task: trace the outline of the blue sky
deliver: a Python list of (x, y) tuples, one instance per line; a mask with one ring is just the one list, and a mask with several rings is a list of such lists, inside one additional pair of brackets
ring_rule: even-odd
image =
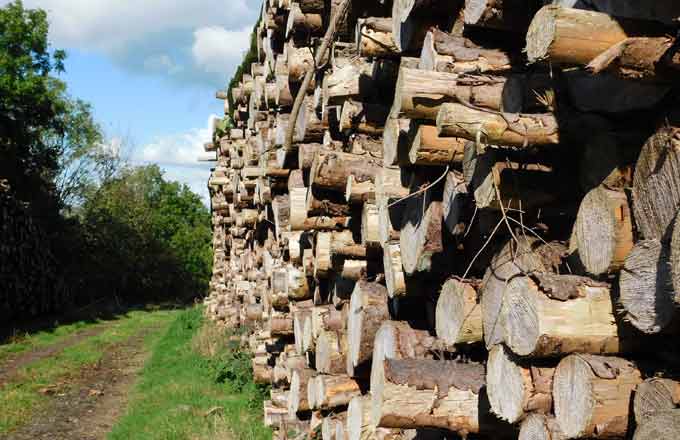
[[(123, 143), (127, 157), (134, 163), (156, 163), (165, 169), (169, 178), (187, 183), (195, 191), (207, 198), (206, 186), (210, 165), (195, 161), (202, 152), (202, 144), (209, 139), (208, 123), (210, 115), (223, 115), (223, 103), (214, 99), (216, 89), (224, 88), (247, 48), (250, 32), (259, 14), (262, 0), (23, 0), (26, 7), (47, 9), (50, 25), (50, 38), (54, 48), (64, 48), (68, 53), (65, 78), (72, 96), (91, 102), (95, 115), (112, 143)], [(0, 0), (0, 7), (9, 1)]]

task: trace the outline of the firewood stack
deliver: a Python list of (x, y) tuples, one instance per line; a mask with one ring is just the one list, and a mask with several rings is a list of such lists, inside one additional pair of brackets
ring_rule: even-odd
[[(206, 314), (229, 328), (247, 329), (243, 339), (252, 352), (255, 380), (273, 386), (264, 408), (265, 423), (275, 429), (275, 438), (372, 439), (452, 438), (531, 439), (602, 438), (680, 438), (677, 305), (680, 301), (680, 128), (677, 117), (680, 62), (675, 36), (680, 6), (675, 0), (594, 2), (395, 0), (347, 0), (265, 0), (256, 36), (259, 59), (235, 88), (218, 94), (234, 127), (217, 124), (207, 149), (220, 157), (209, 182), (213, 212), (215, 264)], [(585, 3), (598, 10), (571, 9)]]

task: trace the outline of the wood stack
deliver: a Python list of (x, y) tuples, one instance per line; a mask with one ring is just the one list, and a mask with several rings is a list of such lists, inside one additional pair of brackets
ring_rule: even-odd
[(679, 362), (674, 343), (680, 287), (680, 126), (676, 115), (680, 60), (672, 26), (680, 8), (674, 0), (660, 0), (647, 9), (632, 1), (615, 2), (432, 0), (367, 1), (265, 0), (257, 36), (259, 61), (232, 91), (231, 129), (217, 127), (207, 150), (217, 150), (219, 159), (208, 184), (212, 195), (215, 261), (206, 314), (230, 328), (246, 328), (256, 381), (272, 385), (271, 399), (264, 404), (265, 420), (278, 438), (381, 439), (464, 437), (547, 439), (570, 438), (623, 438), (637, 430), (636, 438), (680, 438), (677, 382), (672, 381)]

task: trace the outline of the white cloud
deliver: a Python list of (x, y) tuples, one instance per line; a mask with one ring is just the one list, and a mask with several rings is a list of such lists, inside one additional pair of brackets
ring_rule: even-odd
[(158, 54), (156, 55), (152, 55), (146, 58), (143, 63), (145, 70), (152, 72), (165, 73), (169, 75), (174, 75), (182, 71), (183, 67), (175, 63), (173, 59), (169, 55), (165, 54)]
[[(127, 0), (24, 0), (25, 6), (31, 8), (39, 7), (48, 11), (52, 38), (58, 46), (111, 50), (118, 49), (132, 41), (140, 39), (147, 35), (183, 29), (193, 30), (202, 27), (216, 25), (237, 26), (244, 22), (253, 23), (259, 8), (260, 0), (148, 0), (139, 1)], [(10, 0), (0, 0), (0, 5), (8, 4)]]
[(250, 43), (251, 26), (247, 26), (238, 31), (231, 31), (219, 26), (209, 26), (200, 28), (194, 31), (194, 42), (192, 48), (192, 53), (195, 63), (207, 71), (213, 73), (230, 73), (233, 68), (235, 59), (240, 59), (248, 48)]
[(208, 126), (204, 128), (195, 128), (185, 132), (167, 135), (159, 137), (141, 148), (134, 156), (135, 161), (147, 163), (156, 163), (162, 166), (165, 165), (191, 167), (196, 167), (202, 165), (197, 160), (204, 152), (204, 143), (210, 140), (210, 127), (212, 120), (218, 116), (211, 115), (208, 122)]

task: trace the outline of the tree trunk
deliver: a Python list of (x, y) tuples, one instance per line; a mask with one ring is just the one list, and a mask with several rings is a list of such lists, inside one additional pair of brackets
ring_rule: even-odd
[(375, 335), (382, 321), (389, 319), (389, 314), (387, 304), (387, 290), (379, 284), (360, 281), (356, 285), (352, 294), (349, 309), (347, 324), (348, 352), (347, 357), (347, 373), (352, 376), (359, 372), (359, 367), (371, 360)]
[(525, 114), (503, 113), (489, 110), (475, 109), (462, 104), (454, 103), (444, 103), (441, 107), (437, 117), (437, 126), (440, 136), (449, 137), (460, 137), (471, 140), (476, 140), (480, 137), (482, 142), (492, 145), (500, 145), (524, 148), (531, 146), (554, 145), (560, 143), (560, 130), (558, 122), (555, 116), (551, 114)]
[(536, 412), (549, 415), (552, 407), (552, 387), (554, 368), (526, 366), (503, 345), (496, 345), (490, 350), (488, 359), (486, 380), (487, 392), (492, 412), (496, 414), (499, 418), (510, 423), (517, 423), (529, 413)]
[(616, 191), (601, 187), (597, 187), (588, 193), (581, 203), (572, 235), (576, 241), (575, 246), (578, 251), (579, 258), (586, 270), (593, 275), (599, 275), (618, 270), (623, 266), (625, 259), (633, 248), (633, 228), (631, 215), (627, 197), (623, 191)]
[(561, 429), (568, 438), (611, 438), (624, 437), (628, 430), (632, 396), (635, 389), (642, 381), (641, 374), (634, 364), (621, 358), (576, 354), (564, 358), (557, 367), (553, 381), (553, 395), (556, 419)]
[(480, 73), (498, 73), (508, 71), (512, 68), (513, 61), (510, 55), (501, 50), (484, 48), (477, 45), (466, 38), (452, 35), (432, 27), (427, 34), (424, 41), (419, 64), (420, 69), (432, 71), (454, 73), (469, 73), (473, 74)]
[(633, 186), (633, 210), (636, 223), (644, 238), (660, 240), (664, 237), (680, 206), (680, 141), (680, 128), (672, 127), (664, 127), (651, 137), (643, 147), (636, 165)]
[(483, 366), (479, 364), (440, 360), (414, 359), (387, 359), (382, 365), (384, 380), (371, 390), (373, 397), (373, 421), (377, 426), (400, 428), (422, 428), (427, 427), (445, 429), (456, 432), (460, 435), (465, 436), (482, 432), (492, 434), (497, 438), (501, 438), (511, 430), (509, 426), (501, 423), (493, 416), (480, 406), (480, 397), (485, 383)]
[(498, 111), (503, 108), (519, 109), (522, 105), (512, 101), (516, 97), (504, 92), (506, 79), (502, 77), (475, 75), (464, 75), (415, 69), (401, 68), (397, 82), (394, 102), (391, 112), (391, 117), (402, 117), (435, 121), (442, 104), (449, 102), (461, 102)]
[(465, 146), (470, 141), (460, 138), (440, 137), (437, 130), (437, 127), (433, 125), (417, 124), (417, 129), (410, 145), (409, 156), (409, 162), (414, 165), (425, 165), (438, 166), (462, 163)]
[(309, 381), (308, 385), (309, 389), (308, 398), (312, 409), (329, 410), (342, 406), (348, 405), (352, 398), (362, 395), (359, 386), (355, 380), (345, 375), (317, 375)]
[(451, 278), (443, 284), (436, 308), (436, 330), (438, 338), (450, 346), (461, 344), (473, 344), (483, 341), (482, 328), (482, 316), (480, 300), (476, 289), (473, 285)]
[(310, 176), (310, 181), (314, 187), (331, 190), (344, 194), (346, 189), (347, 179), (351, 174), (357, 183), (362, 183), (368, 181), (374, 181), (376, 173), (381, 164), (375, 159), (362, 155), (356, 155), (348, 153), (330, 151), (318, 151), (315, 157)]
[(656, 240), (644, 240), (637, 243), (626, 259), (619, 280), (620, 302), (625, 312), (625, 317), (634, 326), (646, 334), (658, 333), (670, 324), (675, 314), (675, 293), (673, 289), (670, 271), (667, 245), (663, 244)]
[(388, 17), (371, 17), (357, 20), (356, 36), (358, 51), (361, 57), (375, 58), (394, 57), (399, 56), (401, 53), (394, 40), (392, 33), (392, 20)]
[(554, 63), (585, 65), (614, 45), (643, 30), (646, 26), (638, 25), (629, 20), (623, 21), (604, 13), (562, 7), (555, 5), (547, 5), (540, 9), (532, 20), (528, 30), (526, 52), (530, 62), (548, 60)]

